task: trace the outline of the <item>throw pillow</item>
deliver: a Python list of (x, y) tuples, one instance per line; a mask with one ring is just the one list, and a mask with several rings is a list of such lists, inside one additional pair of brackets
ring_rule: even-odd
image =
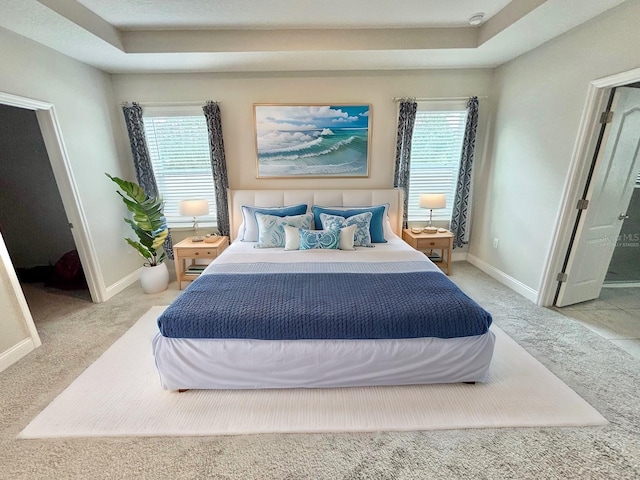
[(355, 225), (356, 227), (354, 234), (354, 245), (356, 246), (373, 247), (370, 232), (370, 224), (372, 216), (372, 212), (366, 212), (345, 218), (337, 215), (329, 215), (325, 213), (320, 213), (321, 224), (324, 230), (342, 229), (349, 226)]
[(338, 249), (340, 244), (340, 229), (337, 229), (325, 231), (299, 229), (300, 245), (300, 250), (321, 249)]
[(253, 248), (272, 248), (285, 247), (285, 235), (284, 226), (290, 226), (300, 228), (310, 228), (314, 216), (311, 213), (303, 215), (281, 217), (277, 216), (264, 214), (256, 212), (256, 217), (258, 228), (258, 242)]

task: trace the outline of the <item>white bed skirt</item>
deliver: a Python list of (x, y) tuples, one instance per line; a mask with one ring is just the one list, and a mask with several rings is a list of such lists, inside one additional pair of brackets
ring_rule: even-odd
[(495, 335), (490, 331), (482, 335), (449, 339), (427, 338), (379, 340), (292, 340), (200, 339), (168, 338), (156, 333), (152, 342), (154, 356), (162, 387), (169, 390), (190, 389), (318, 388), (385, 385), (400, 385), (486, 381), (494, 347)]

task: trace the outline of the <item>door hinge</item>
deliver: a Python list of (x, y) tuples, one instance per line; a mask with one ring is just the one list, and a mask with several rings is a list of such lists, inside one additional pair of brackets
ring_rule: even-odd
[(68, 223), (69, 227), (69, 228), (73, 229), (74, 228), (72, 223), (70, 222)]
[(602, 124), (612, 123), (611, 122), (613, 118), (613, 111), (606, 111), (601, 113), (600, 122)]
[(587, 209), (589, 204), (589, 200), (585, 199), (579, 199), (576, 207), (579, 210), (585, 210)]
[(559, 272), (557, 276), (557, 281), (560, 282), (566, 282), (568, 278), (568, 275), (564, 272)]

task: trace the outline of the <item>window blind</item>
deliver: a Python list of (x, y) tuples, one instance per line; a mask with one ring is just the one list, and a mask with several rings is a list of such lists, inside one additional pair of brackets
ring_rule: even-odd
[(199, 223), (216, 222), (215, 192), (214, 188), (206, 122), (204, 115), (194, 116), (144, 117), (144, 124), (148, 147), (158, 189), (164, 200), (164, 213), (170, 226), (186, 226), (192, 224), (193, 218), (179, 215), (179, 200), (204, 198), (208, 200), (210, 215), (198, 217)]
[(408, 207), (408, 221), (424, 221), (429, 219), (429, 211), (419, 207), (419, 196), (423, 193), (445, 193), (447, 205), (445, 209), (433, 209), (433, 220), (449, 221), (451, 217), (464, 137), (467, 113), (466, 109), (461, 110), (417, 111), (412, 141), (410, 164), (410, 177)]

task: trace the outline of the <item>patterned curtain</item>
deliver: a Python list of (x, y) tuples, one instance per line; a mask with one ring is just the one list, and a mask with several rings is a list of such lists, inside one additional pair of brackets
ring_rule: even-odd
[(217, 224), (220, 235), (229, 236), (230, 232), (230, 225), (228, 205), (228, 187), (229, 189), (227, 170), (222, 131), (221, 116), (219, 105), (216, 102), (208, 101), (203, 109), (207, 124), (212, 168), (216, 199), (217, 217)]
[[(128, 103), (122, 107), (129, 136), (135, 171), (138, 184), (142, 187), (147, 195), (152, 196), (158, 196), (158, 191), (157, 186), (146, 141), (143, 119), (143, 114), (141, 106), (134, 102), (130, 104)], [(170, 232), (163, 246), (168, 257), (173, 260), (173, 246)]]
[(472, 184), (472, 168), (476, 138), (476, 133), (478, 117), (478, 97), (472, 97), (468, 99), (467, 107), (468, 113), (462, 150), (461, 161), (454, 202), (450, 229), (454, 235), (453, 248), (461, 247), (468, 242), (468, 214), (470, 210), (470, 196)]
[(396, 153), (394, 177), (394, 188), (402, 188), (404, 193), (403, 208), (403, 228), (407, 228), (408, 224), (409, 170), (410, 172), (410, 160), (412, 137), (415, 121), (417, 109), (417, 104), (415, 100), (411, 99), (403, 99), (399, 105), (399, 112), (397, 134)]

